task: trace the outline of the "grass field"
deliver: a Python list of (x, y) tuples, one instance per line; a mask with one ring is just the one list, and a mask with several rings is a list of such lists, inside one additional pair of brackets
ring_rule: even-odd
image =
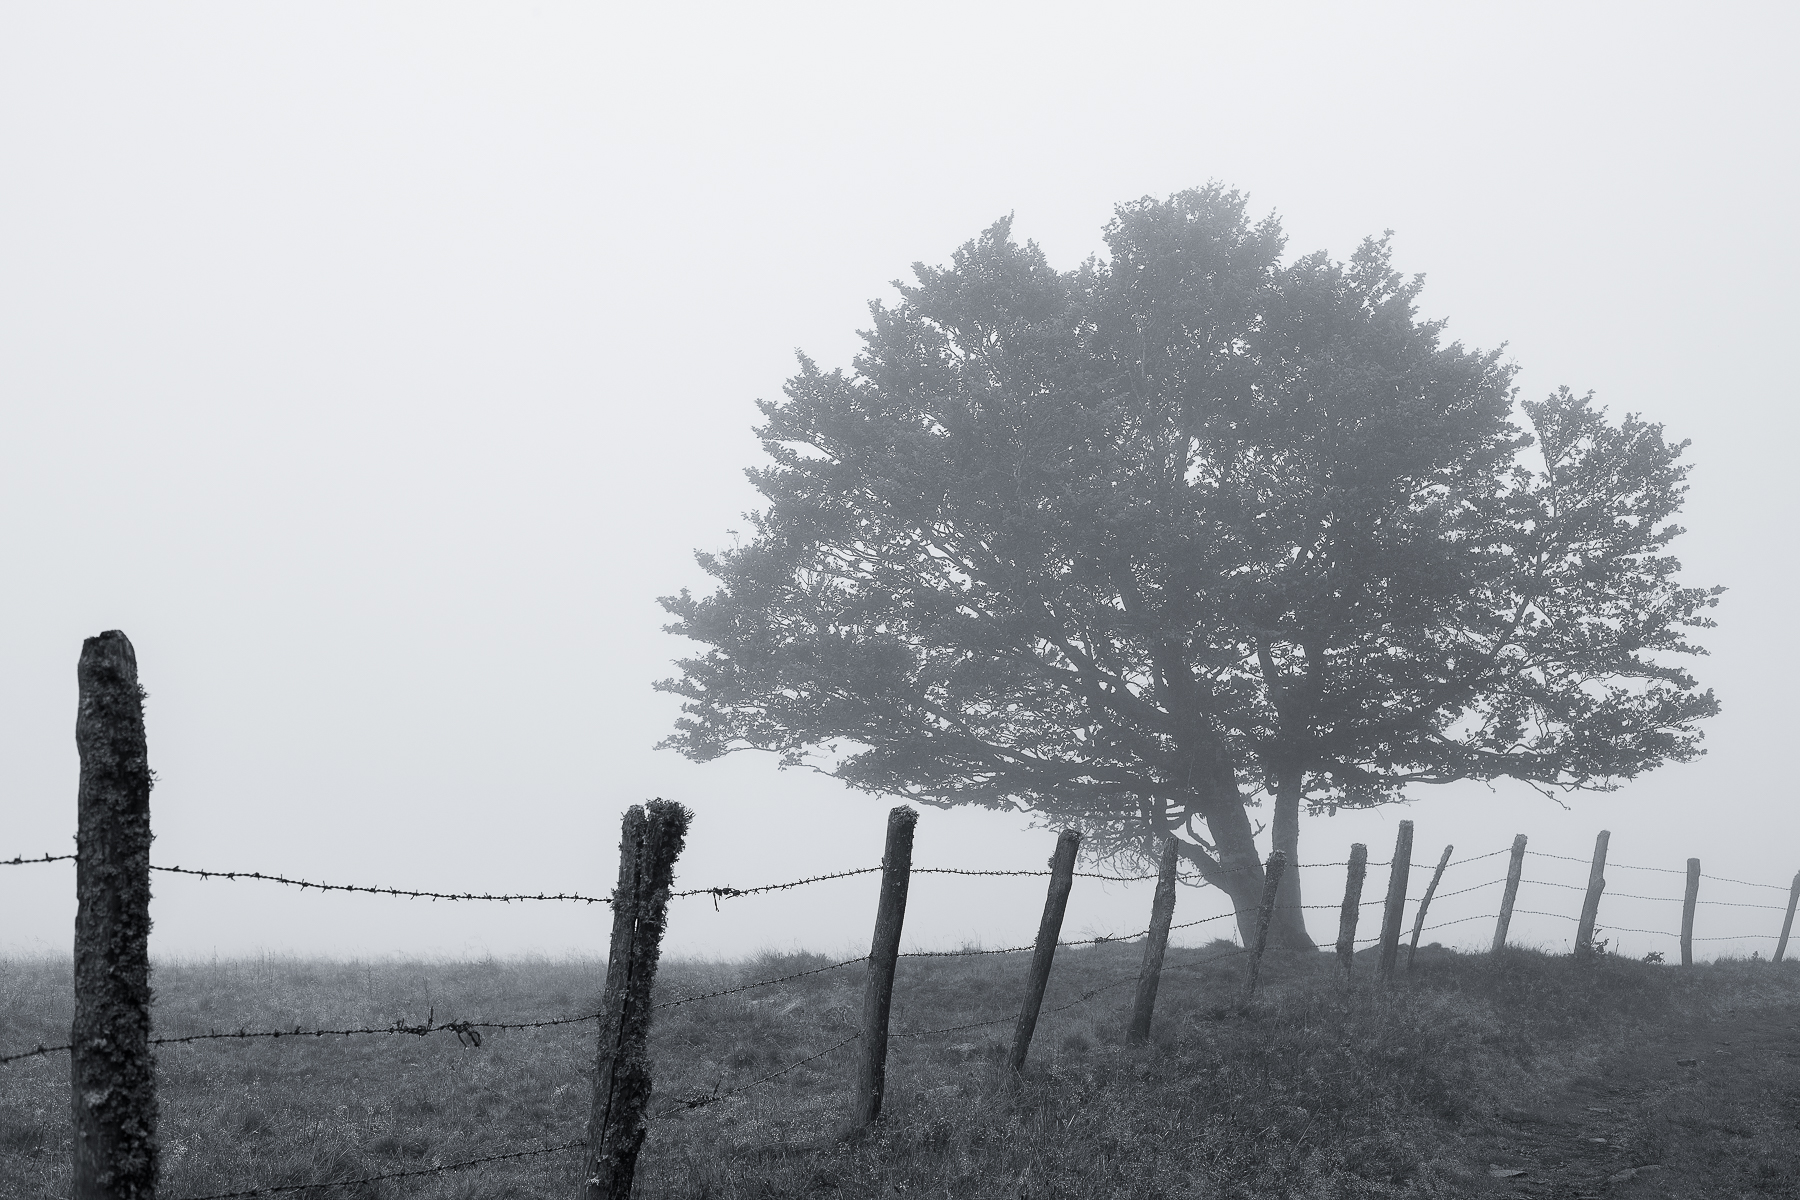
[[(1025, 955), (902, 960), (894, 1016), (896, 1032), (1001, 1020), (987, 1027), (892, 1041), (884, 1117), (871, 1137), (846, 1139), (850, 1046), (724, 1100), (691, 1108), (680, 1103), (762, 1079), (855, 1033), (863, 976), (860, 965), (658, 1012), (653, 1035), (658, 1091), (636, 1192), (644, 1198), (855, 1197), (1123, 1197), (1800, 1196), (1800, 968), (1739, 960), (1683, 969), (1604, 957), (1588, 964), (1521, 950), (1494, 957), (1422, 950), (1416, 968), (1388, 990), (1372, 986), (1372, 961), (1346, 986), (1329, 956), (1269, 955), (1256, 1003), (1240, 1011), (1241, 955), (1205, 962), (1226, 947), (1171, 951), (1150, 1046), (1121, 1045), (1140, 945), (1116, 944), (1061, 951), (1027, 1071), (1015, 1080), (999, 1064), (1025, 969)], [(199, 1042), (159, 1050), (166, 1200), (261, 1186), (347, 1179), (566, 1142), (583, 1136), (595, 1031), (592, 1023), (487, 1034), (478, 1048), (447, 1034)], [(593, 1011), (604, 969), (594, 962), (357, 963), (271, 960), (159, 964), (156, 1032), (388, 1025), (395, 1021), (524, 1020)], [(63, 1197), (68, 1189), (68, 1056), (58, 1055), (0, 1066), (0, 1197)], [(300, 1194), (322, 1197), (477, 1199), (574, 1196), (577, 1155), (560, 1152), (435, 1175)], [(66, 1039), (70, 1009), (67, 963), (0, 962), (0, 1053)], [(667, 998), (825, 965), (830, 958), (767, 956), (746, 963), (665, 963), (658, 988)]]

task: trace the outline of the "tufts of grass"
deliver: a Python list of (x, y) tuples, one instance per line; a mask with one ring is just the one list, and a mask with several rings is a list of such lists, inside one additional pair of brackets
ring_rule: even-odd
[[(766, 953), (742, 962), (668, 962), (658, 980), (661, 1001), (814, 970), (786, 983), (657, 1010), (653, 1035), (656, 1091), (637, 1195), (688, 1200), (789, 1196), (1107, 1197), (1446, 1197), (1485, 1194), (1488, 1162), (1504, 1159), (1593, 1177), (1659, 1157), (1666, 1176), (1747, 1196), (1800, 1194), (1800, 1091), (1793, 1057), (1708, 1052), (1706, 1072), (1690, 1066), (1697, 1028), (1793, 1030), (1800, 975), (1791, 965), (1723, 962), (1687, 970), (1603, 957), (1582, 963), (1521, 949), (1490, 957), (1429, 949), (1392, 987), (1374, 987), (1370, 960), (1347, 982), (1330, 955), (1270, 954), (1256, 1001), (1240, 1003), (1246, 962), (1223, 945), (1170, 952), (1149, 1045), (1126, 1047), (1123, 1034), (1142, 945), (1117, 943), (1061, 952), (1025, 1072), (1005, 1068), (1027, 956), (901, 960), (883, 1116), (873, 1130), (855, 1137), (846, 1127), (855, 1043), (794, 1067), (857, 1031), (864, 978), (861, 965), (829, 970), (834, 956)], [(584, 1133), (594, 1049), (593, 1024), (489, 1033), (477, 1049), (449, 1035), (202, 1042), (158, 1051), (166, 1198), (261, 1185), (334, 1182), (573, 1140)], [(436, 963), (262, 960), (157, 964), (156, 1030), (165, 1037), (223, 1030), (560, 1017), (595, 1010), (604, 966), (588, 961)], [(67, 1058), (61, 1056), (0, 1067), (0, 1198), (65, 1195), (68, 1187)], [(576, 1155), (562, 1154), (319, 1194), (366, 1200), (574, 1195)], [(68, 963), (0, 961), (0, 1051), (65, 1040), (70, 1013)], [(1613, 1122), (1595, 1137), (1581, 1122)]]

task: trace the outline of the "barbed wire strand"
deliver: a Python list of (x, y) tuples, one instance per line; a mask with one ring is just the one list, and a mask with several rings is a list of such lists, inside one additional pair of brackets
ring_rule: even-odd
[(183, 1198), (183, 1200), (238, 1200), (242, 1198), (321, 1189), (351, 1187), (388, 1180), (446, 1173), (488, 1163), (561, 1152), (586, 1146), (584, 1138), (555, 1146), (486, 1156), (428, 1168), (415, 1168), (338, 1181), (276, 1185)]
[(23, 865), (52, 862), (76, 859), (77, 855), (72, 853), (68, 854), (56, 855), (46, 853), (38, 857), (30, 858), (19, 856), (6, 860), (0, 860), (0, 865)]
[(680, 1112), (705, 1107), (774, 1080), (860, 1039), (862, 1033), (858, 1032), (825, 1049), (760, 1078), (727, 1090), (687, 1098), (660, 1113), (653, 1115), (651, 1119), (663, 1119)]
[(808, 976), (824, 973), (867, 961), (867, 955), (819, 967), (812, 968), (781, 977), (763, 980), (714, 991), (685, 996), (651, 1005), (652, 1009), (672, 1008), (698, 1001), (721, 997), (787, 982)]
[(612, 897), (599, 897), (576, 893), (499, 894), (464, 892), (456, 893), (374, 886), (333, 884), (289, 878), (281, 875), (249, 871), (225, 871), (152, 865), (149, 870), (205, 878), (248, 879), (328, 892), (335, 891), (454, 901), (570, 901), (591, 904), (612, 904)]

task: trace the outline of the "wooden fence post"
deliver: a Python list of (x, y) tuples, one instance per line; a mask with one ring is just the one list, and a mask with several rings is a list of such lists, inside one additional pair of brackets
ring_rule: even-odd
[(1800, 903), (1800, 872), (1797, 872), (1790, 888), (1790, 897), (1777, 947), (1774, 953), (1772, 961), (1778, 963), (1783, 961), (1796, 911), (1796, 905)]
[(159, 1174), (154, 1063), (150, 1052), (149, 873), (151, 778), (134, 647), (122, 632), (113, 630), (85, 640), (78, 666), (78, 711), (75, 730), (79, 761), (74, 968), (75, 1010), (71, 1032), (72, 1138), (72, 1196), (77, 1200), (152, 1200)]
[(1692, 943), (1694, 919), (1701, 872), (1701, 864), (1699, 858), (1690, 858), (1687, 862), (1687, 875), (1680, 936), (1680, 949), (1682, 966), (1691, 966), (1693, 962)]
[(1367, 862), (1367, 844), (1356, 843), (1351, 846), (1345, 894), (1340, 916), (1340, 926), (1336, 951), (1346, 975), (1352, 972), (1356, 933)]
[(1399, 824), (1383, 916), (1378, 965), (1378, 979), (1383, 982), (1390, 980), (1395, 970), (1399, 938), (1406, 898), (1414, 826), (1412, 820), (1401, 820)]
[(656, 799), (643, 806), (632, 806), (623, 817), (618, 885), (613, 894), (613, 925), (599, 1028), (587, 1144), (583, 1200), (627, 1200), (631, 1193), (636, 1164), (647, 1129), (645, 1111), (653, 1088), (648, 1059), (652, 988), (659, 960), (674, 864), (682, 849), (692, 814), (678, 803)]
[(1036, 942), (1024, 999), (1017, 1023), (1010, 1061), (1013, 1071), (1022, 1070), (1040, 1011), (1072, 885), (1072, 877), (1080, 841), (1080, 833), (1075, 830), (1064, 830), (1059, 835), (1054, 853), (1050, 861), (1051, 877)]
[(1176, 900), (1178, 845), (1174, 836), (1165, 841), (1159, 864), (1158, 882), (1154, 893), (1151, 919), (1127, 1037), (1127, 1045), (1139, 1045), (1148, 1041), (1156, 996)]
[(1579, 921), (1574, 952), (1577, 957), (1585, 957), (1591, 952), (1598, 907), (1605, 884), (1604, 872), (1610, 835), (1610, 831), (1602, 830), (1597, 836), (1590, 871), (1590, 876)]
[(1255, 944), (1252, 949), (1250, 965), (1242, 1002), (1247, 1005), (1253, 997), (1258, 983), (1261, 959), (1266, 948), (1267, 937), (1277, 897), (1280, 882), (1287, 866), (1286, 853), (1280, 850), (1273, 850), (1265, 863), (1265, 885), (1258, 911)]
[(1505, 947), (1517, 892), (1521, 881), (1523, 860), (1526, 851), (1527, 835), (1519, 834), (1514, 838), (1505, 886), (1491, 951), (1497, 953)]
[(1412, 968), (1427, 911), (1454, 849), (1453, 845), (1447, 845), (1444, 850), (1436, 867), (1430, 882), (1422, 898), (1416, 915), (1409, 946), (1407, 970)]
[(885, 1082), (885, 1057), (891, 1001), (910, 876), (913, 835), (919, 813), (909, 806), (896, 806), (889, 814), (878, 909), (871, 947), (853, 1109), (853, 1128), (860, 1131), (871, 1125), (879, 1115)]

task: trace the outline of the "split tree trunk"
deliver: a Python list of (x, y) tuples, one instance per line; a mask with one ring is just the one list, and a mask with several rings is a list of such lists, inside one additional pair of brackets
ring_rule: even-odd
[[(1265, 871), (1258, 853), (1250, 820), (1241, 800), (1234, 793), (1210, 807), (1206, 815), (1208, 831), (1218, 852), (1216, 859), (1190, 843), (1180, 842), (1181, 853), (1209, 883), (1219, 889), (1232, 900), (1242, 945), (1253, 946), (1257, 937), (1257, 913), (1262, 897)], [(1268, 945), (1279, 949), (1312, 950), (1318, 949), (1305, 928), (1297, 870), (1286, 871), (1268, 933)], [(1292, 845), (1297, 847), (1297, 804), (1294, 830), (1290, 832)], [(1278, 842), (1275, 848), (1284, 850), (1293, 865), (1295, 849), (1284, 849)], [(1290, 893), (1285, 879), (1296, 876)]]

